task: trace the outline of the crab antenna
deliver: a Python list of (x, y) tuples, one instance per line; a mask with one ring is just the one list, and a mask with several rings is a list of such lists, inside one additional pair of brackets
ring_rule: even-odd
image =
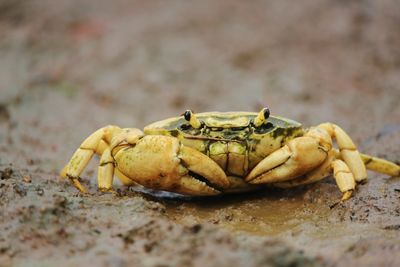
[(262, 125), (268, 118), (270, 114), (270, 110), (267, 108), (263, 108), (259, 113), (256, 118), (255, 118), (253, 122), (256, 127), (258, 127)]
[(185, 120), (189, 121), (190, 125), (194, 128), (196, 128), (196, 129), (201, 127), (201, 123), (200, 121), (191, 110), (186, 110), (183, 114)]

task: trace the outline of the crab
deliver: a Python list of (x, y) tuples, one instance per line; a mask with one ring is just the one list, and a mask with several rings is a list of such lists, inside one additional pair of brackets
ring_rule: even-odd
[(100, 158), (97, 180), (99, 189), (103, 191), (111, 191), (115, 174), (124, 185), (139, 185), (152, 189), (166, 191), (193, 196), (205, 196), (226, 193), (249, 191), (268, 185), (283, 188), (288, 188), (316, 182), (332, 174), (342, 194), (342, 201), (350, 198), (358, 183), (364, 181), (367, 177), (366, 169), (392, 176), (400, 176), (400, 166), (389, 161), (360, 153), (347, 133), (337, 125), (332, 123), (322, 123), (315, 127), (303, 128), (301, 124), (293, 120), (277, 116), (270, 116), (269, 108), (263, 108), (259, 113), (251, 112), (211, 112), (195, 114), (189, 109), (180, 116), (159, 121), (145, 127), (143, 132), (135, 128), (122, 128), (111, 125), (99, 129), (89, 136), (76, 151), (69, 162), (61, 172), (61, 176), (69, 179), (80, 192), (88, 192), (79, 181), (82, 172), (94, 154), (98, 154)]

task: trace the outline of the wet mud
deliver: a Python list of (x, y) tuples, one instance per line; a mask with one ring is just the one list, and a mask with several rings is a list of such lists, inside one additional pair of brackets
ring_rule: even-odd
[(400, 179), (370, 172), (368, 181), (359, 185), (351, 200), (339, 202), (341, 195), (331, 176), (316, 184), (286, 190), (269, 188), (255, 192), (203, 198), (182, 197), (171, 194), (115, 184), (115, 193), (102, 193), (97, 190), (95, 178), (98, 160), (95, 156), (81, 177), (90, 194), (82, 194), (57, 175), (73, 152), (90, 133), (108, 124), (141, 128), (154, 121), (181, 114), (186, 109), (197, 111), (258, 111), (267, 105), (272, 113), (302, 122), (306, 127), (327, 121), (338, 123), (352, 136), (360, 151), (400, 163), (400, 29), (400, 12), (395, 1), (304, 1), (300, 4), (286, 1), (243, 3), (239, 1), (205, 1), (193, 2), (171, 1), (56, 1), (4, 1), (0, 5), (0, 266), (230, 266), (400, 266)]

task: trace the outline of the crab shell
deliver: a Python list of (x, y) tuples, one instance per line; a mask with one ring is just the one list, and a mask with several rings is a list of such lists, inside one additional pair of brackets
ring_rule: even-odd
[(202, 122), (202, 126), (198, 129), (191, 127), (183, 117), (176, 117), (167, 119), (153, 123), (144, 128), (145, 135), (162, 135), (175, 137), (185, 146), (190, 147), (206, 155), (217, 163), (225, 172), (230, 180), (230, 184), (229, 188), (223, 188), (223, 192), (234, 191), (243, 191), (256, 187), (244, 182), (243, 178), (263, 159), (273, 152), (280, 148), (290, 140), (296, 137), (303, 135), (303, 129), (301, 124), (292, 120), (280, 117), (270, 116), (266, 122), (257, 128), (253, 123), (258, 113), (248, 112), (209, 112), (205, 113), (197, 113), (196, 117)]

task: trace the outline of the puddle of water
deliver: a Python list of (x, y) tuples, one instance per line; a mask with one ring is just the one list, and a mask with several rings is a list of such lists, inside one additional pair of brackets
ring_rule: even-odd
[(263, 236), (268, 235), (276, 235), (294, 229), (301, 224), (307, 223), (313, 225), (326, 221), (330, 211), (327, 205), (321, 205), (321, 203), (310, 203), (303, 198), (301, 194), (293, 195), (290, 197), (286, 196), (282, 197), (282, 192), (272, 192), (266, 191), (236, 195), (228, 195), (215, 198), (195, 199), (187, 201), (166, 201), (167, 215), (170, 219), (182, 224), (188, 224), (208, 222), (220, 225), (231, 231), (238, 232), (244, 231), (251, 234)]

